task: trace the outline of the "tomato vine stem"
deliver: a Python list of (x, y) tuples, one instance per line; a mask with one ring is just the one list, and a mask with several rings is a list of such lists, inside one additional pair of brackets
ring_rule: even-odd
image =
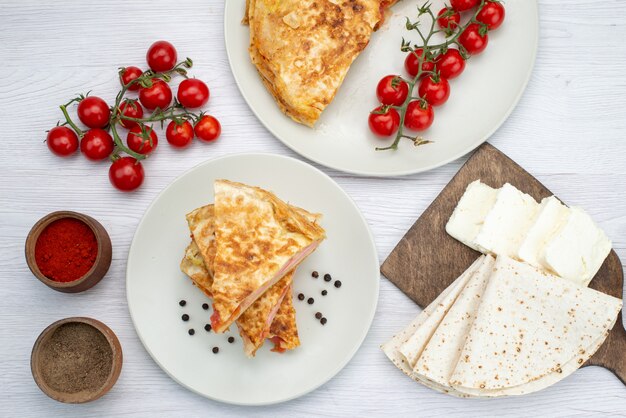
[[(478, 14), (484, 6), (487, 0), (481, 0), (471, 18), (463, 25), (458, 25), (454, 29), (450, 28), (439, 30), (435, 29), (437, 18), (431, 9), (432, 5), (429, 1), (418, 7), (418, 15), (416, 21), (411, 21), (407, 16), (405, 26), (408, 31), (416, 31), (422, 42), (411, 46), (411, 42), (402, 38), (401, 51), (413, 53), (418, 60), (418, 72), (411, 81), (397, 76), (408, 85), (408, 94), (402, 106), (391, 106), (399, 112), (400, 118), (399, 128), (392, 144), (385, 147), (377, 147), (376, 151), (391, 150), (397, 150), (399, 142), (403, 138), (411, 140), (415, 146), (425, 145), (433, 142), (420, 136), (405, 135), (404, 124), (409, 103), (416, 100), (425, 103), (424, 99), (414, 92), (416, 86), (423, 76), (439, 75), (436, 71), (424, 71), (423, 66), (426, 62), (435, 63), (438, 55), (445, 53), (449, 46), (456, 45), (464, 59), (469, 59), (470, 56), (463, 46), (458, 42), (458, 38), (469, 25), (477, 23), (484, 27), (485, 25), (477, 21)], [(439, 32), (445, 32), (447, 37), (444, 42), (433, 45), (428, 45), (432, 37)], [(420, 20), (425, 14), (430, 18), (430, 25), (427, 36), (420, 28)], [(421, 49), (421, 54), (416, 52)]]

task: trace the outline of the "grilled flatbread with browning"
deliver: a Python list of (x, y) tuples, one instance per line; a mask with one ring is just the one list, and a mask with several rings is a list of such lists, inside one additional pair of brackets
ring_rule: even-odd
[(216, 180), (215, 185), (215, 239), (217, 248), (214, 263), (214, 279), (212, 288), (214, 312), (211, 319), (213, 329), (218, 333), (222, 332), (271, 287), (288, 273), (296, 268), (309, 254), (313, 252), (325, 237), (325, 232), (321, 226), (287, 204), (271, 193), (262, 189), (224, 180)]
[[(214, 236), (214, 205), (208, 205), (197, 209), (187, 215), (188, 224), (193, 237), (192, 241), (185, 252), (185, 256), (181, 262), (181, 270), (191, 278), (195, 285), (201, 289), (207, 296), (212, 297), (213, 269), (216, 247)], [(276, 313), (281, 311), (280, 306), (285, 303), (292, 307), (290, 285), (294, 272), (292, 271), (272, 287), (248, 308), (236, 322), (244, 344), (244, 352), (251, 358), (262, 345), (266, 337), (271, 337), (270, 328)], [(291, 324), (292, 328), (281, 327), (283, 340), (296, 341), (288, 349), (296, 348), (299, 344), (298, 334), (295, 325), (295, 310), (291, 311), (293, 318), (281, 318), (280, 323)], [(200, 248), (196, 243), (200, 242)], [(286, 312), (284, 308), (281, 312)]]
[(354, 60), (368, 44), (371, 34), (383, 20), (383, 11), (396, 1), (389, 0), (247, 0), (247, 14), (242, 21), (250, 24), (250, 56), (263, 81), (283, 112), (297, 122), (312, 127), (324, 109), (330, 104)]

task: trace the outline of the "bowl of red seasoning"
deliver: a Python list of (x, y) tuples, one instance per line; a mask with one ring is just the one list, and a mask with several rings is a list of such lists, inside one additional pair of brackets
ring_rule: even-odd
[(89, 289), (99, 282), (107, 272), (111, 264), (112, 248), (109, 235), (101, 224), (89, 216), (80, 213), (68, 211), (57, 211), (49, 214), (37, 222), (30, 231), (26, 240), (25, 253), (28, 266), (34, 275), (44, 284), (55, 290), (68, 293), (75, 293)]

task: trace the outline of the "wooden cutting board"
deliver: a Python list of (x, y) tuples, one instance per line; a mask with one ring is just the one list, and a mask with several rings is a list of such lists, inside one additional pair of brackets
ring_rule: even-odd
[[(445, 226), (461, 196), (470, 182), (478, 179), (490, 186), (498, 188), (507, 182), (532, 196), (538, 201), (553, 194), (536, 179), (513, 161), (490, 144), (486, 143), (479, 147), (438, 196), (409, 230), (397, 245), (383, 264), (380, 270), (383, 274), (422, 308), (426, 307), (474, 261), (480, 254), (451, 237), (445, 232)], [(626, 333), (622, 324), (622, 314), (620, 313), (613, 329), (602, 346), (585, 365), (599, 365), (611, 371), (626, 385)], [(612, 250), (589, 287), (621, 299), (623, 284), (623, 272), (620, 259)]]

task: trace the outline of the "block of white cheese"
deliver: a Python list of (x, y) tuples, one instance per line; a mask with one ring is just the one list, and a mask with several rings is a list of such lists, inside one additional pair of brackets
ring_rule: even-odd
[(487, 214), (494, 205), (498, 191), (483, 183), (479, 179), (468, 185), (464, 193), (456, 207), (446, 226), (446, 230), (449, 235), (468, 246), (478, 251), (484, 252), (482, 248), (478, 247), (473, 243), (480, 230)]
[(519, 249), (517, 258), (530, 264), (536, 267), (544, 267), (541, 262), (546, 244), (559, 232), (566, 223), (569, 217), (570, 210), (555, 197), (551, 196), (542, 200), (538, 214), (533, 224), (530, 228)]
[(611, 242), (602, 230), (597, 227), (589, 215), (581, 209), (572, 207), (566, 223), (545, 246), (542, 263), (559, 276), (577, 283), (586, 287), (600, 268), (611, 249)]
[(495, 255), (504, 255), (517, 259), (519, 248), (533, 223), (539, 210), (539, 204), (529, 195), (522, 192), (507, 182), (498, 192), (495, 203), (488, 213), (480, 230), (474, 241), (475, 246)]

